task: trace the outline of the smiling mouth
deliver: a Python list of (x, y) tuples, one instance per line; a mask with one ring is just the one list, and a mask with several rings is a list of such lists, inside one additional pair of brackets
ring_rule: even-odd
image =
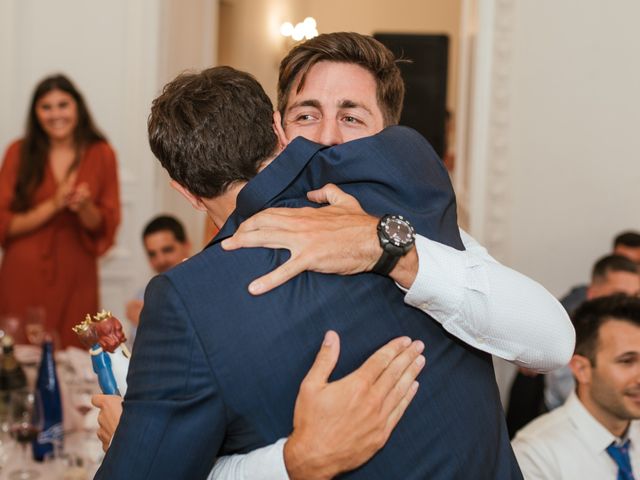
[(640, 392), (629, 392), (625, 393), (625, 396), (632, 400), (632, 401), (636, 403), (640, 403)]
[(48, 127), (49, 128), (52, 130), (66, 130), (69, 128), (70, 124), (67, 122), (63, 123), (61, 123), (49, 124)]

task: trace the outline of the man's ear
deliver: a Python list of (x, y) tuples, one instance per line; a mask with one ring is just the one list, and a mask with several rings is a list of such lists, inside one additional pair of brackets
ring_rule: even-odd
[(281, 115), (279, 111), (275, 111), (273, 114), (273, 129), (278, 139), (280, 146), (283, 148), (287, 146), (289, 142), (284, 131), (282, 124), (282, 120)]
[(570, 367), (576, 380), (580, 384), (588, 384), (591, 382), (592, 372), (592, 366), (590, 360), (582, 355), (574, 354), (571, 359), (569, 363), (569, 367)]
[(175, 180), (171, 180), (170, 183), (171, 187), (177, 191), (187, 199), (195, 209), (202, 211), (206, 211), (206, 208), (200, 197), (193, 194), (177, 182)]

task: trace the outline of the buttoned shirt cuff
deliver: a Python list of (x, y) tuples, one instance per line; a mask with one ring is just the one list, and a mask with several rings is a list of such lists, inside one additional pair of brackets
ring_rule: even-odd
[[(477, 268), (481, 262), (475, 261), (474, 257), (447, 246), (417, 235), (415, 246), (419, 264), (416, 278), (409, 290), (400, 288), (406, 292), (405, 303), (421, 310), (430, 315), (448, 330), (453, 330), (461, 339), (469, 341), (468, 334), (471, 330), (476, 333), (482, 330), (476, 325), (465, 325), (471, 318), (465, 315), (465, 295), (469, 294), (468, 290), (474, 290), (479, 293), (478, 300), (482, 303), (487, 290), (487, 280), (481, 268)], [(471, 343), (482, 342), (482, 338), (474, 338)]]

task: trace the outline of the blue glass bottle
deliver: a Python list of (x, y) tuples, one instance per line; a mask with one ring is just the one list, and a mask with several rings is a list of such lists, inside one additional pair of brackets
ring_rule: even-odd
[(44, 341), (42, 351), (42, 357), (37, 380), (36, 388), (40, 395), (42, 403), (44, 421), (43, 430), (33, 442), (33, 456), (35, 460), (42, 461), (46, 453), (53, 451), (55, 445), (60, 445), (63, 439), (63, 426), (62, 405), (59, 386), (58, 382), (53, 354), (53, 343), (49, 340)]

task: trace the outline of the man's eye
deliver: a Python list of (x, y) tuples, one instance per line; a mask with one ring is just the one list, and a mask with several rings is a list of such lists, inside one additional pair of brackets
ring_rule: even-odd
[(314, 117), (310, 114), (301, 114), (296, 117), (296, 121), (309, 121), (314, 119)]
[(355, 117), (351, 116), (346, 116), (342, 119), (347, 123), (352, 123), (356, 124), (357, 123), (361, 123), (360, 120)]

